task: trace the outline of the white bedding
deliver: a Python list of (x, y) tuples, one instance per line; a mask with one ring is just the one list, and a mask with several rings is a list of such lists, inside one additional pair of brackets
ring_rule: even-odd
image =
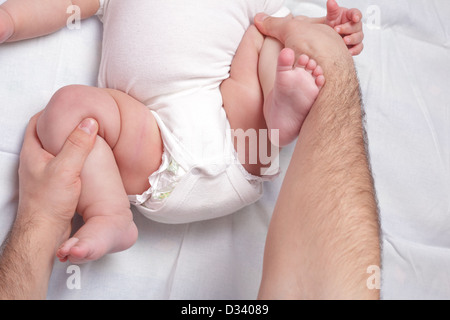
[[(365, 103), (370, 152), (381, 214), (383, 248), (382, 295), (385, 299), (450, 299), (450, 95), (448, 90), (450, 70), (450, 2), (445, 0), (349, 1), (339, 0), (340, 5), (359, 8), (365, 15), (365, 51), (356, 60)], [(81, 288), (72, 289), (66, 284), (70, 276), (70, 263), (55, 262), (48, 295), (49, 299), (254, 299), (258, 292), (266, 232), (282, 180), (282, 175), (275, 183), (267, 184), (261, 201), (233, 215), (209, 221), (182, 225), (164, 225), (149, 220), (136, 213), (135, 219), (139, 229), (139, 239), (132, 249), (80, 266)], [(29, 118), (44, 107), (54, 92), (62, 86), (75, 83), (95, 85), (100, 53), (101, 25), (95, 17), (83, 22), (79, 30), (65, 29), (46, 37), (0, 46), (0, 243), (7, 236), (17, 208), (18, 188), (17, 178), (18, 158), (25, 128)], [(325, 0), (288, 0), (287, 4), (295, 14), (320, 15), (324, 13)], [(282, 152), (281, 167), (286, 170), (292, 146)]]

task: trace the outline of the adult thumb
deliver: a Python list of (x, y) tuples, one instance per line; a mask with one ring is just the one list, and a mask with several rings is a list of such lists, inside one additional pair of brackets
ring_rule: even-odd
[(268, 15), (264, 13), (259, 13), (255, 16), (254, 21), (255, 25), (262, 34), (268, 36), (275, 38), (282, 43), (286, 43), (284, 37), (289, 33), (287, 32), (288, 24), (293, 18), (291, 15), (281, 18), (279, 17), (273, 17)]
[(98, 123), (94, 119), (88, 118), (83, 120), (77, 128), (70, 134), (60, 152), (56, 157), (57, 161), (62, 162), (65, 167), (76, 172), (81, 172), (85, 161), (94, 146), (98, 130)]

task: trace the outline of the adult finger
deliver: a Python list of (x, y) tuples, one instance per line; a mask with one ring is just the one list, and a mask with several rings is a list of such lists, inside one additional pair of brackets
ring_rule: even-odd
[(40, 170), (39, 164), (44, 167), (53, 157), (53, 156), (44, 150), (38, 137), (36, 130), (37, 122), (42, 112), (40, 112), (34, 116), (30, 119), (26, 129), (21, 151), (20, 154), (20, 161), (19, 172), (23, 172), (24, 169), (29, 170), (33, 169)]
[(23, 154), (29, 151), (33, 155), (33, 151), (38, 150), (36, 149), (42, 148), (39, 140), (36, 133), (36, 129), (37, 121), (42, 111), (34, 116), (30, 119), (26, 129), (22, 148), (21, 154)]
[(56, 157), (55, 161), (62, 162), (65, 167), (69, 168), (75, 172), (81, 172), (85, 161), (90, 152), (93, 148), (98, 130), (98, 123), (93, 119), (88, 118), (82, 121), (78, 127), (70, 134), (60, 152)]
[(293, 20), (293, 16), (289, 16), (281, 18), (268, 16), (268, 15), (264, 13), (260, 13), (255, 16), (254, 21), (255, 25), (262, 34), (275, 38), (281, 42), (281, 43), (285, 43), (285, 37), (288, 33), (287, 31), (289, 27), (289, 22)]

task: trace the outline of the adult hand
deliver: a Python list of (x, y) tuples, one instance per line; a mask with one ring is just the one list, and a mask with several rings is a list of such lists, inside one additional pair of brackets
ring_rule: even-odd
[(19, 179), (19, 198), (18, 219), (24, 216), (34, 214), (26, 218), (50, 222), (60, 231), (62, 237), (67, 236), (70, 229), (70, 223), (78, 202), (81, 190), (80, 174), (85, 160), (93, 147), (99, 126), (94, 119), (85, 119), (72, 133), (68, 138), (60, 153), (55, 157), (43, 149), (36, 133), (36, 124), (40, 113), (31, 119), (27, 128), (22, 150), (20, 156)]
[(336, 69), (334, 65), (344, 63), (346, 64), (344, 69), (348, 69), (353, 63), (352, 57), (340, 35), (329, 26), (325, 24), (317, 23), (312, 23), (303, 17), (295, 17), (289, 16), (282, 18), (271, 17), (263, 13), (261, 13), (255, 16), (255, 24), (261, 33), (267, 36), (273, 37), (285, 45), (285, 47), (293, 49), (297, 55), (304, 53), (314, 58), (324, 70), (325, 76), (328, 82), (330, 76), (326, 74)]
[(69, 236), (71, 221), (76, 208), (81, 190), (80, 174), (84, 163), (94, 145), (98, 127), (97, 122), (91, 119), (85, 119), (72, 133), (68, 138), (60, 153), (56, 156), (51, 155), (43, 149), (36, 133), (36, 125), (40, 113), (31, 119), (26, 131), (23, 147), (20, 155), (19, 178), (19, 202), (17, 216), (10, 234), (5, 242), (3, 251), (0, 257), (0, 299), (45, 299), (57, 247)]

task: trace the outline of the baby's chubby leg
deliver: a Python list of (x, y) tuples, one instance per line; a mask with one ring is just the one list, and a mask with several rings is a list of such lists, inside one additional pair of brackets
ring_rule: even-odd
[[(266, 122), (264, 118), (263, 107), (264, 98), (260, 83), (258, 76), (258, 62), (260, 51), (264, 42), (264, 37), (257, 29), (254, 25), (251, 25), (244, 35), (235, 55), (231, 65), (230, 74), (229, 78), (222, 82), (221, 89), (223, 104), (233, 132), (244, 132), (250, 134), (255, 131), (267, 129)], [(267, 144), (267, 150), (270, 150), (270, 141), (263, 138), (257, 132), (254, 136), (258, 139), (252, 143), (245, 143), (243, 146), (238, 144), (238, 138), (235, 133), (234, 140), (235, 148), (238, 154), (240, 162), (249, 173), (257, 176), (261, 174), (261, 169), (268, 164), (262, 162), (260, 158), (260, 145)], [(251, 163), (250, 158), (257, 159), (256, 163)], [(266, 141), (259, 141), (262, 139)]]
[(61, 89), (54, 95), (38, 121), (37, 132), (43, 146), (50, 153), (57, 154), (71, 131), (84, 118), (95, 118), (99, 124), (99, 133), (95, 145), (86, 162), (81, 174), (82, 190), (77, 210), (83, 217), (85, 223), (75, 235), (61, 246), (57, 254), (61, 261), (69, 259), (72, 263), (81, 263), (97, 259), (108, 253), (124, 250), (133, 245), (137, 237), (137, 229), (133, 221), (127, 194), (140, 194), (148, 188), (148, 176), (159, 167), (162, 153), (162, 142), (155, 119), (144, 105), (127, 95), (119, 91), (82, 86), (69, 86)]

